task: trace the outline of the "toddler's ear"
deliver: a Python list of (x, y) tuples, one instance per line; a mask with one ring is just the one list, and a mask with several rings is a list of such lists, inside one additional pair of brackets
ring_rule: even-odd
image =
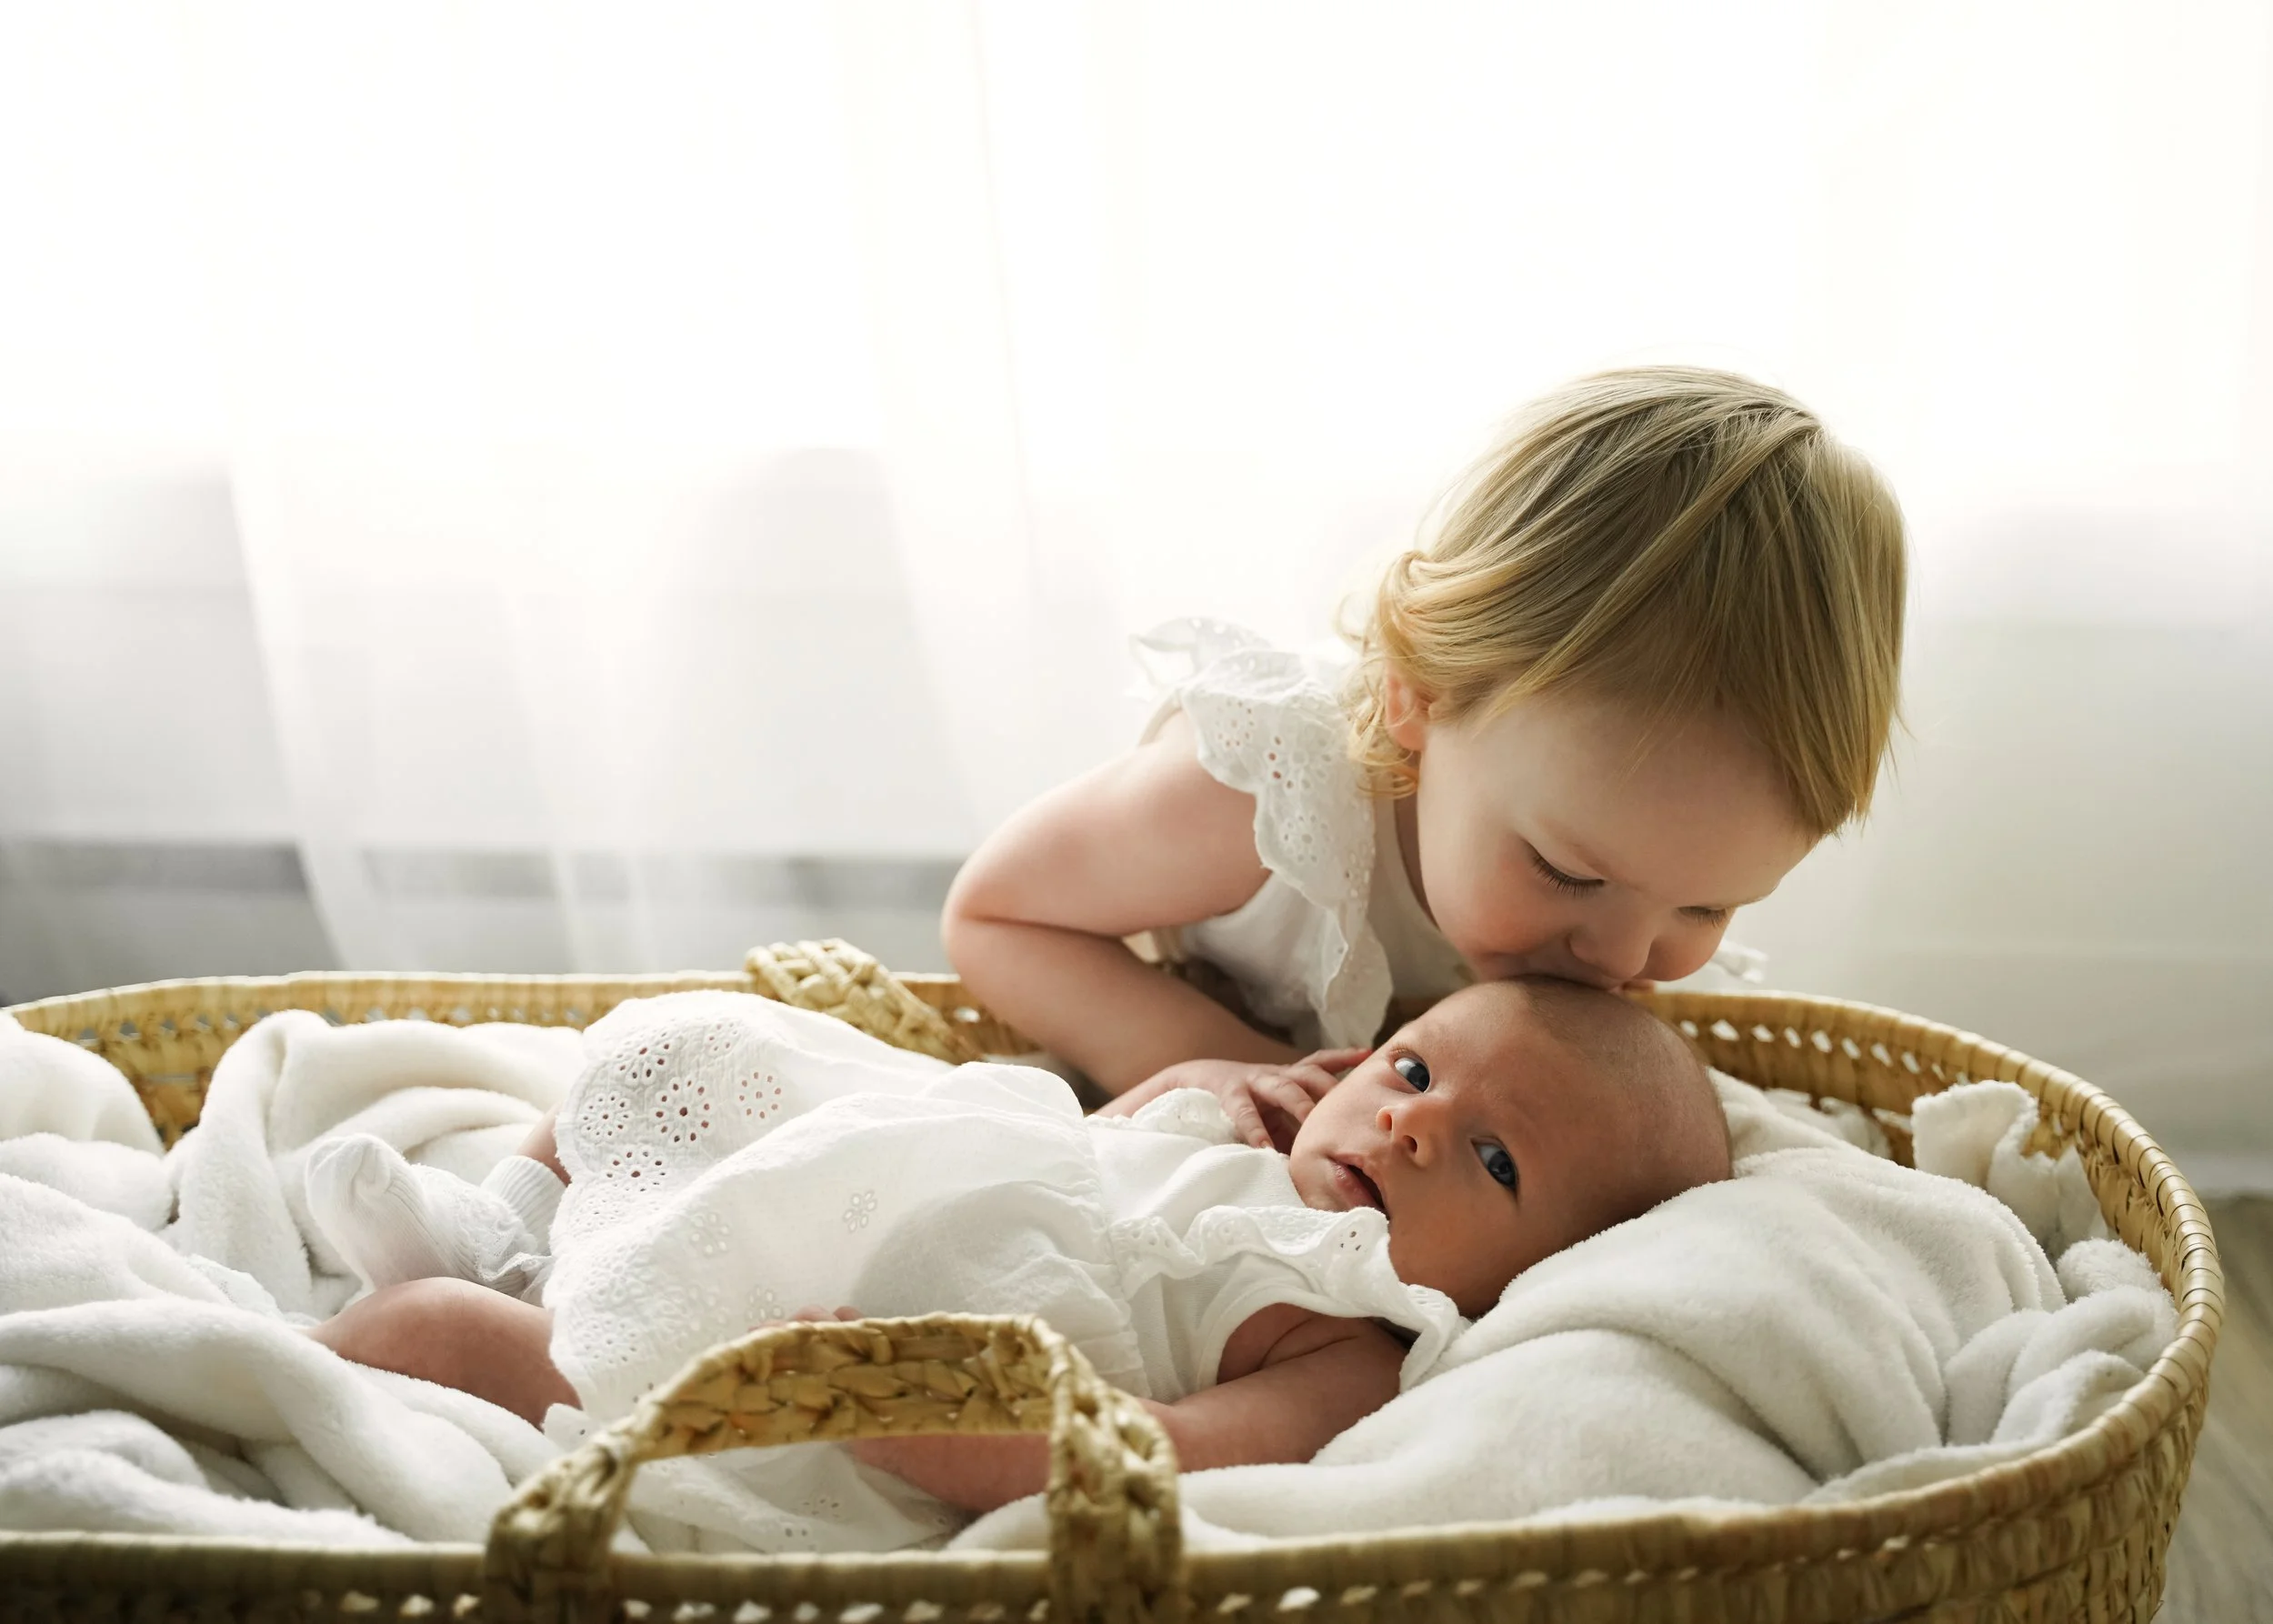
[(1411, 678), (1392, 666), (1383, 675), (1383, 724), (1391, 739), (1401, 748), (1417, 755), (1425, 748), (1428, 728), (1430, 699), (1426, 691)]

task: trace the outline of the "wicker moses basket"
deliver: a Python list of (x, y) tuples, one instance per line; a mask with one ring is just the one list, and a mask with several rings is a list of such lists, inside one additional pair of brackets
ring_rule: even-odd
[[(0, 1535), (0, 1619), (633, 1619), (706, 1624), (1012, 1624), (1031, 1619), (1424, 1620), (1761, 1621), (1766, 1624), (1892, 1619), (2138, 1621), (2152, 1618), (2163, 1587), (2163, 1561), (2204, 1410), (2222, 1282), (2203, 1208), (2173, 1164), (2120, 1108), (2078, 1078), (1975, 1037), (1884, 1009), (1799, 996), (1657, 994), (1651, 1005), (1729, 1073), (1900, 1117), (1917, 1097), (1974, 1078), (2017, 1081), (2042, 1102), (2041, 1148), (2075, 1144), (2112, 1227), (2154, 1262), (2180, 1308), (2177, 1335), (2142, 1382), (2089, 1428), (2020, 1460), (1927, 1489), (1835, 1507), (1717, 1516), (1663, 1515), (1554, 1529), (1476, 1525), (1285, 1543), (1245, 1552), (1181, 1552), (1173, 1458), (1146, 1411), (1098, 1382), (1078, 1355), (1037, 1322), (953, 1317), (776, 1328), (709, 1352), (623, 1421), (523, 1484), (481, 1548), (436, 1546), (363, 1552), (232, 1541), (85, 1535)], [(895, 1043), (956, 1060), (1021, 1047), (946, 977), (891, 977), (857, 950), (830, 942), (754, 952), (744, 973), (610, 979), (334, 975), (171, 982), (33, 1003), (11, 1011), (27, 1028), (82, 1042), (120, 1066), (169, 1142), (194, 1124), (212, 1067), (229, 1043), (266, 1012), (305, 1007), (342, 1022), (392, 1018), (584, 1025), (626, 998), (696, 987), (750, 990), (833, 1013)], [(769, 1558), (609, 1556), (608, 1539), (639, 1462), (687, 1452), (885, 1432), (1016, 1429), (1051, 1433), (1050, 1550), (1041, 1553)], [(1898, 1156), (1908, 1152), (1899, 1121), (1887, 1123)]]

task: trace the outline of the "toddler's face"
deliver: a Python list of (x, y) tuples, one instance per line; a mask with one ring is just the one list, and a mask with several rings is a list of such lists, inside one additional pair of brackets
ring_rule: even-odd
[(1767, 897), (1816, 842), (1796, 816), (1767, 757), (1731, 726), (1706, 717), (1670, 723), (1653, 737), (1629, 708), (1559, 693), (1530, 697), (1489, 719), (1432, 723), (1404, 685), (1392, 681), (1392, 711), (1402, 688), (1409, 707), (1391, 733), (1418, 756), (1419, 791), (1399, 812), (1418, 857), (1420, 897), (1440, 929), (1484, 979), (1539, 973), (1603, 987), (1687, 976), (1710, 959), (1736, 907)]
[(1613, 1113), (1597, 1108), (1617, 1081), (1549, 1030), (1523, 986), (1488, 982), (1455, 994), (1405, 1027), (1323, 1098), (1306, 1118), (1289, 1153), (1289, 1172), (1306, 1205), (1331, 1211), (1374, 1206), (1389, 1218), (1391, 1258), (1403, 1279), (1443, 1290), (1471, 1318), (1490, 1308), (1510, 1279), (1532, 1264), (1628, 1216), (1631, 1179), (1621, 1164)]

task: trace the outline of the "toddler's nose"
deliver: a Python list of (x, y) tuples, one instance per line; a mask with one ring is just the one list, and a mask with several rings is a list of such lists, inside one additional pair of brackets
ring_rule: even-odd
[(1615, 987), (1642, 976), (1647, 966), (1653, 943), (1652, 933), (1646, 928), (1619, 928), (1615, 926), (1572, 934), (1567, 946), (1574, 958), (1608, 987)]

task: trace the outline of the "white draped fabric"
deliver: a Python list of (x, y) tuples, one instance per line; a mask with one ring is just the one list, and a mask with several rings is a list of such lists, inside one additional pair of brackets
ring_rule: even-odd
[(606, 969), (727, 961), (747, 935), (830, 929), (936, 962), (926, 916), (955, 858), (1012, 806), (1130, 737), (1126, 634), (1168, 614), (1211, 613), (1306, 640), (1511, 406), (1577, 370), (1633, 359), (1702, 358), (1787, 384), (1886, 466), (1914, 519), (1918, 568), (1907, 739), (1881, 811), (1740, 923), (1782, 983), (1892, 1003), (1977, 1028), (2108, 1082), (2175, 1141), (2273, 1168), (2273, 1039), (2258, 1018), (2273, 866), (2273, 26), (2262, 5), (1600, 5), (1015, 3), (199, 5), (95, 1), (0, 12), (0, 983), (16, 997), (134, 974), (339, 965)]

